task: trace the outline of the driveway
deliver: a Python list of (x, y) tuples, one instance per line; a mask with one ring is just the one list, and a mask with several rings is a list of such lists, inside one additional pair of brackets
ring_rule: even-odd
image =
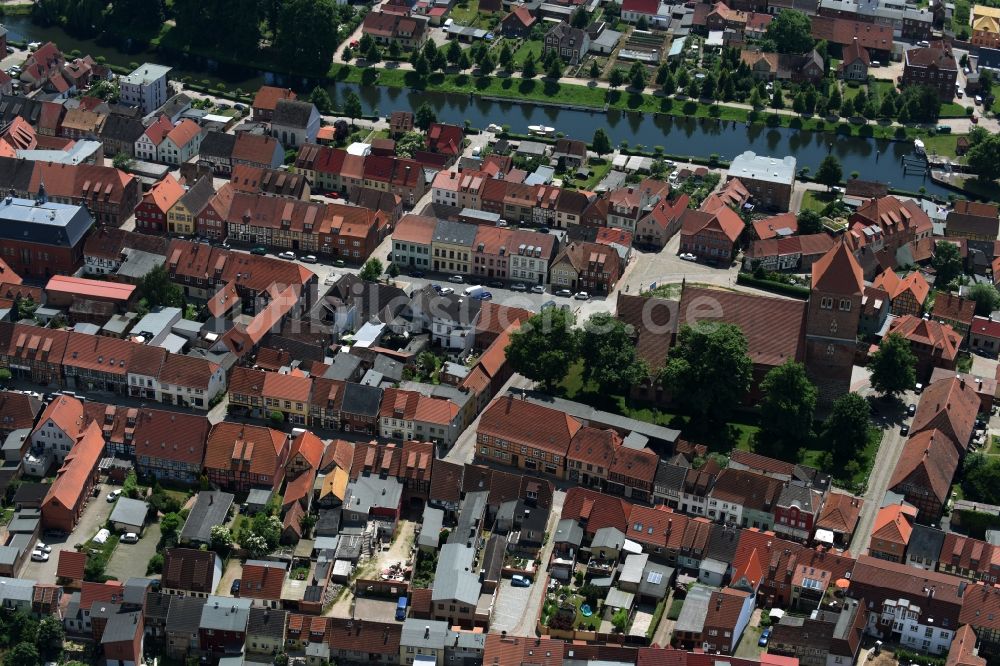
[(223, 573), (222, 578), (215, 592), (219, 595), (229, 596), (231, 587), (233, 581), (241, 578), (242, 574), (242, 564), (238, 558), (232, 557)]
[(492, 633), (500, 633), (505, 632), (510, 635), (534, 636), (534, 629), (529, 633), (520, 634), (517, 630), (523, 620), (529, 613), (529, 606), (533, 592), (537, 589), (543, 592), (545, 587), (544, 582), (537, 575), (535, 580), (529, 588), (512, 587), (510, 579), (505, 579), (501, 581), (494, 607), (490, 628)]
[(105, 496), (113, 487), (101, 484), (98, 497), (91, 497), (76, 528), (69, 536), (57, 538), (44, 535), (40, 539), (53, 548), (49, 561), (43, 563), (28, 561), (23, 568), (19, 577), (44, 582), (51, 582), (55, 580), (58, 560), (58, 551), (63, 550), (75, 550), (75, 545), (84, 543), (94, 536), (107, 522), (114, 505), (106, 502)]
[[(122, 581), (135, 577), (145, 577), (149, 560), (156, 554), (161, 535), (160, 523), (155, 523), (146, 528), (139, 542), (135, 544), (119, 543), (107, 566), (106, 574)], [(155, 579), (160, 576), (152, 575)]]

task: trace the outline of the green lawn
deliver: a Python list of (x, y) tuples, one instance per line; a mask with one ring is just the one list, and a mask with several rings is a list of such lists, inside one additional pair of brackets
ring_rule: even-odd
[(992, 455), (1000, 455), (1000, 435), (993, 435), (991, 438), (991, 442), (987, 454)]
[(834, 197), (833, 193), (823, 191), (811, 190), (806, 190), (804, 194), (801, 206), (801, 210), (813, 210), (817, 212), (821, 212), (832, 202)]
[(580, 609), (585, 600), (581, 595), (574, 595), (570, 600), (576, 608), (576, 617), (574, 623), (575, 629), (586, 631), (596, 631), (600, 629), (601, 619), (597, 612), (597, 609), (591, 609), (595, 612), (591, 616), (587, 617), (582, 614)]
[(935, 154), (952, 158), (956, 158), (956, 147), (958, 137), (965, 135), (945, 134), (938, 134), (934, 136), (929, 136), (923, 139), (928, 154), (932, 155)]
[(873, 80), (868, 84), (869, 92), (880, 96), (890, 91), (895, 89), (895, 85), (892, 81), (882, 80)]
[[(514, 60), (518, 67), (523, 63), (529, 53), (534, 55), (536, 62), (540, 60), (543, 47), (543, 42), (540, 40), (524, 40), (514, 53)], [(539, 64), (539, 69), (541, 72), (541, 67)]]
[(611, 168), (611, 164), (610, 160), (592, 159), (588, 165), (591, 169), (591, 173), (590, 177), (584, 180), (578, 180), (574, 179), (573, 181), (581, 190), (591, 190), (607, 175)]
[(479, 19), (478, 0), (464, 0), (452, 7), (448, 15), (456, 24), (474, 26)]
[(966, 107), (962, 105), (951, 102), (946, 102), (941, 105), (940, 116), (942, 118), (963, 118), (967, 117)]

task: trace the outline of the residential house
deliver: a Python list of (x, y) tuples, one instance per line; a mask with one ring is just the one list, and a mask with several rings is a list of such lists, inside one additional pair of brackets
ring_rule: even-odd
[(758, 205), (768, 209), (784, 211), (789, 209), (792, 189), (796, 173), (796, 160), (791, 155), (781, 159), (757, 155), (751, 151), (746, 151), (734, 158), (726, 175), (726, 180), (739, 179), (750, 193)]
[(165, 595), (190, 596), (206, 598), (212, 594), (221, 581), (222, 562), (214, 552), (187, 548), (171, 548), (165, 552), (161, 590)]
[(501, 20), (500, 27), (501, 31), (505, 37), (512, 38), (525, 37), (537, 21), (536, 17), (525, 7), (521, 6), (517, 6)]
[(820, 610), (815, 615), (806, 618), (786, 616), (773, 625), (767, 653), (797, 658), (801, 666), (824, 666), (828, 663), (856, 663), (868, 621), (869, 611), (859, 600), (847, 599), (839, 610)]
[(868, 606), (870, 613), (867, 631), (877, 636), (887, 637), (891, 633), (898, 634), (899, 644), (908, 648), (934, 654), (942, 654), (947, 651), (960, 624), (965, 588), (960, 588), (959, 579), (949, 575), (927, 571), (920, 571), (903, 564), (883, 561), (863, 554), (858, 559), (853, 571), (849, 593), (852, 598), (864, 601)]
[(845, 81), (867, 81), (869, 68), (871, 65), (871, 59), (867, 49), (856, 40), (850, 44), (842, 48), (842, 52), (843, 58), (837, 69), (838, 77)]
[(911, 351), (917, 358), (916, 372), (918, 380), (928, 379), (934, 367), (955, 368), (959, 349), (963, 337), (949, 326), (930, 319), (924, 319), (911, 315), (905, 315), (894, 320), (890, 326), (889, 334), (898, 334), (909, 342)]
[(905, 86), (928, 86), (936, 91), (941, 102), (949, 102), (955, 97), (956, 83), (959, 68), (956, 59), (951, 50), (950, 44), (938, 42), (928, 47), (920, 47), (908, 49), (904, 53), (904, 67), (901, 84)]
[(241, 164), (263, 168), (279, 169), (284, 161), (284, 149), (281, 143), (275, 138), (247, 132), (241, 132), (236, 135), (236, 139), (232, 147), (230, 168)]
[(191, 485), (195, 484), (201, 474), (205, 451), (205, 443), (209, 435), (210, 423), (204, 415), (143, 409), (138, 411), (133, 422), (130, 411), (127, 422), (126, 437), (130, 425), (133, 430), (131, 438), (134, 443), (134, 452), (136, 468), (140, 475), (170, 482)]
[(744, 255), (744, 270), (754, 270), (758, 266), (768, 271), (797, 270), (804, 272), (811, 270), (813, 263), (833, 248), (834, 241), (828, 234), (821, 233), (800, 236), (778, 237), (762, 240), (754, 241)]
[(245, 562), (242, 569), (239, 593), (239, 598), (251, 600), (253, 606), (274, 609), (281, 608), (282, 587), (287, 573), (287, 566), (284, 562), (257, 560), (250, 559)]
[(910, 505), (888, 504), (879, 510), (874, 521), (869, 549), (869, 553), (872, 557), (891, 562), (903, 562), (918, 510)]
[(203, 176), (180, 197), (169, 210), (167, 214), (167, 231), (172, 234), (194, 235), (196, 228), (196, 219), (214, 195), (215, 191), (212, 178), (208, 176)]
[(907, 502), (918, 509), (917, 519), (924, 523), (933, 523), (938, 520), (950, 495), (952, 481), (959, 464), (959, 451), (945, 434), (935, 429), (931, 429), (912, 434), (906, 442), (889, 484), (889, 490), (903, 496)]
[(402, 49), (409, 50), (422, 47), (428, 36), (428, 21), (424, 17), (413, 15), (408, 16), (380, 11), (368, 13), (365, 17), (362, 27), (363, 33), (371, 36), (378, 44), (387, 45), (394, 42)]
[(167, 76), (171, 68), (166, 66), (149, 63), (144, 63), (126, 76), (119, 79), (120, 102), (126, 105), (139, 107), (142, 115), (148, 115), (161, 107), (167, 100), (168, 91)]
[(205, 654), (217, 656), (241, 654), (244, 648), (251, 604), (250, 599), (215, 596), (209, 596), (203, 605), (197, 632), (199, 649)]
[(147, 126), (145, 132), (137, 138), (134, 147), (134, 154), (137, 159), (147, 161), (155, 161), (159, 159), (159, 147), (168, 133), (175, 127), (167, 116), (161, 115), (154, 122)]
[(568, 65), (579, 65), (589, 50), (590, 40), (589, 36), (585, 30), (573, 27), (568, 23), (564, 21), (556, 24), (546, 33), (543, 45), (543, 53), (553, 51)]
[(681, 227), (680, 250), (685, 253), (692, 253), (704, 260), (726, 264), (732, 261), (745, 226), (741, 218), (730, 208), (724, 206), (719, 208), (713, 213), (689, 209), (684, 210), (680, 216)]
[(1000, 219), (997, 206), (993, 204), (957, 200), (948, 215), (945, 230), (945, 236), (951, 238), (965, 238), (969, 249), (977, 249), (992, 257), (995, 253), (994, 244), (1000, 234)]
[(280, 141), (281, 145), (294, 149), (299, 146), (315, 143), (321, 122), (320, 114), (313, 103), (298, 100), (282, 98), (277, 100), (270, 122), (270, 130), (271, 136)]
[(289, 438), (283, 433), (264, 427), (222, 421), (214, 426), (206, 444), (205, 463), (205, 472), (210, 481), (221, 487), (242, 492), (254, 487), (273, 487), (280, 484), (284, 471), (284, 463), (290, 447)]
[(561, 250), (553, 261), (550, 270), (550, 283), (554, 290), (566, 288), (575, 291), (586, 291), (597, 294), (608, 294), (613, 290), (624, 269), (621, 258), (613, 249), (607, 246), (588, 242), (572, 242)]
[(257, 92), (251, 105), (252, 117), (253, 121), (266, 123), (271, 121), (279, 100), (297, 100), (296, 93), (290, 89), (264, 85), (260, 87)]
[(199, 165), (208, 165), (216, 175), (225, 176), (232, 171), (232, 158), (238, 135), (228, 134), (220, 131), (210, 130), (203, 137), (200, 148), (198, 161)]
[(969, 336), (969, 345), (975, 349), (982, 349), (989, 352), (994, 353), (1000, 352), (1000, 322), (996, 322), (989, 318), (977, 316), (973, 318)]
[(477, 459), (498, 462), (525, 470), (541, 471), (561, 479), (565, 477), (566, 457), (572, 439), (581, 426), (577, 420), (564, 413), (507, 395), (495, 401), (481, 416), (477, 432)]
[(635, 240), (637, 245), (646, 245), (656, 249), (662, 249), (673, 236), (682, 229), (684, 213), (688, 208), (689, 195), (683, 194), (676, 199), (671, 201), (664, 198), (657, 202), (650, 211), (639, 219), (635, 226)]
[(891, 268), (887, 268), (875, 280), (872, 286), (877, 289), (881, 289), (888, 293), (891, 303), (891, 313), (898, 317), (909, 315), (919, 316), (922, 312), (924, 303), (930, 291), (930, 286), (919, 271), (913, 271), (904, 278), (900, 278)]
[(863, 500), (853, 496), (837, 492), (829, 492), (815, 523), (816, 531), (825, 530), (832, 533), (834, 543), (840, 545), (849, 544), (857, 524), (863, 504)]
[(173, 165), (179, 165), (189, 161), (198, 154), (202, 137), (201, 127), (192, 120), (184, 119), (169, 131), (157, 147), (157, 161)]
[(72, 532), (81, 516), (86, 503), (97, 480), (99, 463), (104, 450), (104, 443), (100, 428), (97, 424), (91, 423), (82, 434), (65, 458), (42, 504), (41, 511), (42, 526), (46, 529), (60, 530), (66, 533)]
[(970, 299), (947, 292), (940, 291), (936, 294), (931, 315), (933, 319), (951, 326), (961, 337), (963, 341), (969, 333), (973, 323), (976, 303)]

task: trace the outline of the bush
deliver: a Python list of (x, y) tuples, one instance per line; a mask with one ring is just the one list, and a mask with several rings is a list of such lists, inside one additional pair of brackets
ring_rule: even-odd
[(146, 575), (162, 573), (164, 562), (164, 556), (160, 553), (155, 553), (150, 559), (147, 565)]

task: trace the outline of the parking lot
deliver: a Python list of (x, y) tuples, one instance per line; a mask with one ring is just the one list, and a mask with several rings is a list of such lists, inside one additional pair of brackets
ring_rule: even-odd
[[(107, 522), (114, 505), (107, 502), (105, 498), (107, 494), (114, 487), (101, 484), (98, 497), (91, 497), (75, 530), (69, 535), (65, 537), (51, 537), (43, 534), (40, 540), (52, 547), (52, 552), (48, 562), (33, 562), (29, 560), (22, 569), (20, 578), (49, 582), (55, 581), (58, 558), (58, 551), (63, 550), (75, 550), (75, 545), (87, 542)], [(144, 562), (142, 571), (146, 571)]]
[(119, 543), (106, 568), (106, 574), (123, 581), (132, 577), (146, 577), (146, 570), (149, 561), (157, 551), (161, 533), (160, 527), (157, 522), (146, 527), (138, 543), (132, 544)]
[(353, 619), (383, 622), (395, 622), (395, 613), (397, 605), (396, 601), (372, 598), (356, 597), (353, 613)]

